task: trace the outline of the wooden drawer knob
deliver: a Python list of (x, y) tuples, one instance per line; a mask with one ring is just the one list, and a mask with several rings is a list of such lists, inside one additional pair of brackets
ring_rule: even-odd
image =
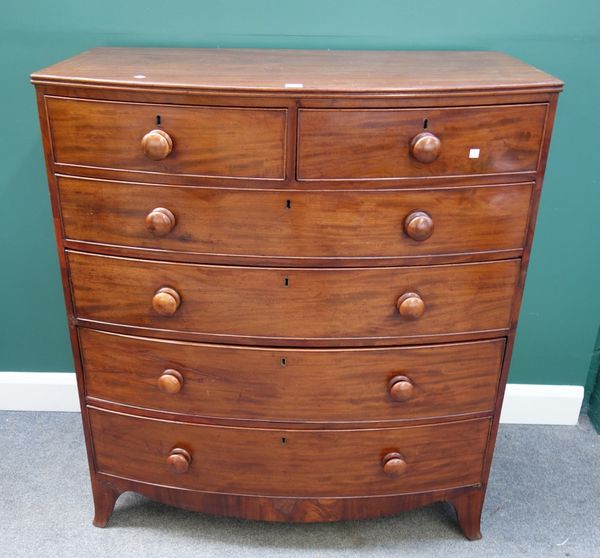
[(155, 208), (146, 216), (145, 221), (147, 229), (156, 236), (165, 236), (174, 228), (176, 221), (174, 214), (168, 209), (160, 207)]
[(433, 134), (429, 132), (421, 132), (412, 139), (410, 146), (410, 153), (416, 160), (422, 163), (430, 163), (436, 160), (439, 156), (441, 152), (441, 140)]
[(163, 287), (158, 290), (153, 297), (152, 302), (152, 306), (156, 312), (164, 316), (173, 316), (181, 304), (181, 297), (177, 291), (169, 287)]
[(171, 472), (177, 474), (181, 474), (187, 472), (191, 463), (192, 459), (190, 453), (186, 450), (182, 448), (174, 448), (170, 453), (167, 459), (167, 465)]
[(389, 395), (395, 402), (405, 402), (412, 398), (415, 390), (414, 385), (408, 377), (399, 375), (391, 379), (388, 384)]
[(386, 454), (382, 461), (383, 469), (385, 473), (391, 476), (398, 476), (404, 473), (407, 468), (407, 464), (404, 460), (401, 454), (397, 452), (393, 452)]
[(429, 238), (433, 234), (434, 226), (433, 220), (429, 214), (423, 211), (412, 211), (406, 218), (404, 222), (404, 226), (406, 234), (415, 241), (423, 241)]
[(161, 160), (166, 158), (171, 152), (173, 148), (173, 143), (169, 134), (162, 130), (158, 129), (154, 129), (143, 136), (141, 143), (142, 150), (146, 157), (152, 160)]
[(402, 295), (397, 302), (397, 308), (401, 316), (410, 319), (418, 319), (425, 313), (425, 303), (418, 293), (409, 292)]
[(178, 371), (173, 369), (166, 369), (161, 375), (158, 379), (158, 386), (160, 390), (164, 393), (169, 394), (176, 394), (182, 389), (183, 385), (183, 378), (182, 374)]

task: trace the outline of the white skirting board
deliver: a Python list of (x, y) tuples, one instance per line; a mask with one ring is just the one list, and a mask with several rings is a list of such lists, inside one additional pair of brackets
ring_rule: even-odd
[[(529, 384), (508, 384), (501, 416), (501, 423), (522, 424), (572, 425), (577, 423), (583, 400), (584, 390), (582, 386), (532, 385)], [(71, 373), (41, 372), (0, 372), (0, 410), (37, 411), (79, 411), (79, 405), (75, 374)]]
[(29, 411), (80, 411), (75, 373), (49, 372), (0, 372), (0, 410)]
[(533, 384), (512, 384), (507, 384), (500, 421), (501, 423), (520, 424), (573, 425), (577, 424), (584, 397), (584, 386), (537, 385)]

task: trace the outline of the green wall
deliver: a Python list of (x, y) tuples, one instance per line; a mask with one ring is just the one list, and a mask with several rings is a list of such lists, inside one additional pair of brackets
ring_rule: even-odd
[(508, 0), (489, 2), (430, 0), (421, 7), (416, 2), (333, 0), (228, 2), (179, 0), (175, 2), (104, 0), (100, 2), (30, 0), (3, 4), (0, 26), (2, 113), (0, 196), (0, 238), (3, 254), (0, 281), (2, 304), (0, 323), (0, 370), (72, 370), (53, 236), (33, 91), (28, 82), (28, 73), (94, 46), (109, 45), (362, 49), (483, 49), (504, 51), (554, 74), (567, 82), (559, 108), (510, 381), (524, 383), (585, 384), (600, 314), (598, 289), (600, 241), (599, 235), (600, 181), (597, 168), (600, 124), (600, 72), (597, 67), (600, 50), (600, 3), (594, 0), (568, 2), (545, 0)]

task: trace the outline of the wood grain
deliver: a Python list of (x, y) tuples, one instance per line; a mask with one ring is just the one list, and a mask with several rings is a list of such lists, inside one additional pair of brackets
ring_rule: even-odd
[[(392, 515), (421, 506), (426, 506), (436, 502), (447, 501), (451, 502), (463, 495), (468, 503), (474, 501), (468, 496), (483, 493), (483, 488), (472, 486), (399, 495), (329, 498), (267, 497), (210, 493), (173, 487), (169, 487), (126, 479), (103, 473), (96, 473), (97, 477), (110, 486), (121, 492), (132, 490), (154, 500), (185, 509), (226, 516), (273, 522), (299, 522), (306, 523), (339, 521), (350, 518), (355, 519), (378, 518)], [(437, 505), (434, 509), (442, 516), (442, 507)], [(447, 521), (447, 515), (444, 509), (443, 514)]]
[[(77, 317), (103, 322), (228, 336), (247, 336), (293, 340), (373, 337), (406, 338), (483, 330), (502, 330), (510, 327), (510, 313), (514, 289), (519, 272), (519, 260), (476, 264), (369, 269), (280, 269), (195, 265), (145, 261), (69, 252), (68, 257)], [(428, 308), (419, 320), (401, 318), (396, 306), (397, 297), (408, 291), (419, 293)], [(173, 316), (162, 316), (153, 310), (151, 302), (156, 290), (165, 287), (175, 289), (181, 297), (181, 305)]]
[[(490, 469), (561, 81), (502, 54), (466, 52), (339, 52), (146, 49), (98, 49), (31, 75), (36, 88), (55, 228), (75, 362), (95, 508), (95, 525), (106, 526), (118, 494), (130, 489), (167, 504), (205, 512), (270, 521), (328, 521), (382, 516), (443, 500), (455, 505), (459, 524), (467, 538), (479, 538), (481, 511)], [(386, 314), (404, 291), (424, 295), (425, 313), (410, 324)], [(171, 317), (156, 317), (150, 298), (162, 287), (181, 289), (181, 305)], [(421, 153), (410, 154), (410, 141), (421, 134), (434, 134), (439, 144), (429, 136)], [(206, 492), (205, 477), (193, 473), (210, 466), (209, 483), (237, 493)], [(382, 472), (386, 454), (396, 456), (396, 478)], [(313, 151), (302, 151), (306, 114)], [(155, 129), (167, 145), (151, 135), (145, 149), (154, 161), (143, 154), (142, 137)], [(213, 395), (201, 410), (192, 404), (189, 393), (199, 402), (207, 389)], [(73, 250), (127, 256), (129, 260), (77, 254)], [(406, 224), (404, 210), (432, 217)], [(461, 485), (436, 488), (446, 472)], [(383, 484), (409, 480), (411, 493), (401, 484), (382, 494)], [(205, 441), (213, 449), (206, 463), (199, 459)], [(185, 339), (230, 343), (226, 346), (186, 343)], [(432, 417), (429, 397), (436, 400), (436, 411), (450, 414)], [(174, 453), (178, 474), (169, 473), (169, 456)], [(399, 441), (413, 440), (416, 453), (411, 454)], [(478, 159), (464, 154), (466, 147), (480, 149)], [(143, 333), (149, 339), (132, 339), (123, 333)], [(501, 328), (464, 331), (501, 323)], [(456, 421), (468, 407), (470, 420)], [(413, 334), (419, 327), (440, 333)], [(175, 199), (187, 207), (168, 209)], [(95, 384), (99, 398), (86, 393)], [(282, 445), (270, 447), (274, 433)], [(163, 200), (151, 205), (148, 193)], [(304, 477), (293, 479), (296, 465)], [(433, 202), (432, 214), (421, 202)], [(122, 188), (132, 194), (121, 201)]]
[[(242, 190), (146, 185), (60, 177), (58, 181), (65, 238), (113, 246), (142, 248), (160, 251), (194, 253), (199, 262), (205, 254), (226, 257), (240, 255), (278, 259), (293, 259), (301, 266), (306, 259), (327, 259), (332, 265), (338, 260), (365, 258), (369, 266), (376, 258), (404, 258), (408, 261), (419, 256), (436, 256), (522, 249), (524, 241), (533, 184), (521, 184), (487, 187), (412, 190), (354, 191), (284, 191)], [(405, 220), (416, 208), (427, 212), (433, 222), (433, 234), (425, 240), (414, 240), (407, 234)], [(170, 231), (160, 236), (148, 229), (147, 216), (158, 206), (171, 211), (177, 224)]]
[[(297, 177), (301, 180), (348, 179), (353, 180), (462, 175), (504, 173), (528, 171), (537, 169), (547, 107), (546, 103), (510, 106), (388, 110), (362, 109), (303, 109), (299, 110)], [(441, 153), (434, 161), (426, 163), (418, 162), (411, 154), (411, 143), (415, 136), (423, 132), (425, 126), (441, 140)], [(480, 149), (478, 158), (471, 158), (471, 149)]]
[[(136, 417), (95, 408), (89, 408), (98, 471), (145, 482), (217, 493), (256, 494), (277, 496), (328, 497), (398, 494), (479, 484), (481, 480), (481, 465), (490, 425), (490, 419), (477, 419), (436, 425), (377, 430), (371, 429), (337, 431), (251, 429), (194, 425)], [(168, 470), (166, 459), (174, 447), (185, 449), (192, 456), (187, 473), (175, 475)], [(405, 473), (397, 477), (385, 475), (381, 461), (390, 451), (401, 451), (407, 466)], [(460, 455), (462, 459), (449, 459), (449, 455)]]
[[(199, 107), (138, 103), (126, 103), (52, 97), (47, 97), (46, 101), (51, 130), (53, 156), (56, 163), (99, 168), (131, 170), (153, 173), (242, 178), (283, 179), (285, 175), (286, 128), (286, 110), (271, 108)], [(156, 127), (158, 119), (163, 130), (168, 133), (173, 143), (172, 152), (162, 160), (151, 160), (145, 154), (141, 145), (142, 138)]]
[[(219, 90), (222, 95), (230, 91), (259, 93), (280, 92), (309, 94), (336, 91), (345, 94), (377, 92), (412, 92), (492, 91), (496, 95), (504, 89), (562, 89), (561, 81), (508, 55), (496, 52), (466, 51), (328, 51), (302, 50), (119, 48), (95, 48), (31, 75), (33, 83), (63, 83), (78, 85), (143, 89)], [(302, 88), (286, 87), (286, 84), (301, 84)]]
[[(504, 340), (433, 346), (352, 350), (249, 348), (156, 340), (119, 335), (81, 328), (78, 333), (85, 367), (86, 392), (89, 397), (144, 408), (197, 416), (251, 419), (263, 421), (303, 421), (307, 422), (404, 420), (430, 418), (490, 411), (494, 405), (504, 346)], [(400, 374), (407, 376), (413, 383), (413, 393), (408, 401), (399, 404), (389, 395), (389, 380)], [(183, 389), (173, 393), (163, 393), (156, 384), (164, 370), (175, 369), (183, 378)]]
[(485, 491), (478, 491), (474, 492), (461, 494), (449, 499), (455, 509), (459, 525), (465, 537), (471, 540), (477, 540), (482, 538), (480, 524), (485, 494)]

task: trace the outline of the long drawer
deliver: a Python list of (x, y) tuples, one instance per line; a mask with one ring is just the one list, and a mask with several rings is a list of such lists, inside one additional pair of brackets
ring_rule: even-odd
[(468, 343), (398, 348), (336, 350), (328, 349), (285, 349), (237, 347), (140, 338), (81, 328), (79, 334), (87, 397), (149, 409), (196, 416), (267, 421), (372, 421), (420, 419), (493, 411), (504, 349), (504, 339)]
[(54, 162), (58, 164), (155, 173), (216, 177), (284, 179), (285, 173), (287, 110), (279, 108), (243, 108), (134, 103), (46, 97)]
[(197, 188), (126, 183), (59, 177), (58, 183), (65, 238), (105, 245), (216, 255), (296, 259), (300, 262), (315, 259), (364, 258), (371, 261), (381, 258), (477, 254), (523, 249), (532, 191), (532, 183), (482, 187), (411, 190), (347, 191), (282, 191)]
[(547, 108), (547, 104), (526, 104), (493, 106), (419, 109), (303, 109), (299, 110), (297, 175), (299, 180), (356, 180), (431, 177), (523, 172), (537, 170)]
[(413, 267), (390, 267), (375, 269), (332, 269), (254, 268), (156, 262), (72, 252), (67, 253), (76, 316), (81, 319), (130, 326), (213, 335), (292, 340), (383, 338), (391, 340), (485, 331), (504, 332), (510, 325), (511, 306), (520, 268), (520, 260), (471, 264)]
[(490, 426), (489, 418), (424, 426), (378, 429), (332, 430), (284, 430), (264, 428), (238, 428), (188, 424), (138, 417), (88, 407), (97, 471), (148, 483), (209, 492), (296, 497), (328, 497), (396, 494), (443, 489), (481, 483), (482, 462)]

